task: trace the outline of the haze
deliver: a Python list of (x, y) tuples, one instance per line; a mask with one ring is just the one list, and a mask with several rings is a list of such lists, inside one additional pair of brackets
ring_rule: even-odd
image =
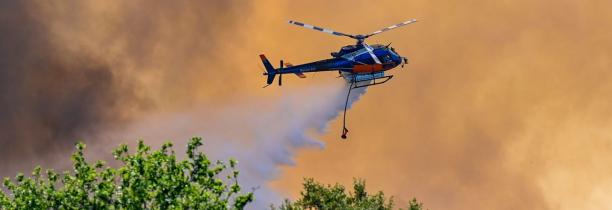
[[(275, 62), (281, 59), (296, 64), (329, 57), (329, 53), (354, 41), (289, 25), (287, 20), (295, 20), (348, 33), (367, 33), (412, 18), (420, 22), (370, 38), (369, 43), (391, 44), (401, 55), (409, 58), (410, 64), (403, 69), (391, 70), (396, 76), (387, 84), (371, 88), (351, 109), (349, 141), (339, 140), (341, 121), (333, 120), (328, 132), (320, 137), (327, 145), (325, 149), (305, 149), (298, 152), (293, 166), (284, 166), (272, 187), (290, 198), (298, 195), (303, 177), (312, 177), (326, 183), (350, 183), (355, 176), (365, 178), (371, 188), (395, 196), (400, 206), (415, 196), (431, 209), (611, 209), (612, 179), (611, 157), (612, 77), (612, 15), (607, 11), (612, 5), (611, 1), (480, 1), (359, 1), (351, 0), (329, 1), (207, 1), (185, 2), (148, 1), (0, 1), (0, 43), (0, 134), (0, 176), (32, 168), (36, 163), (49, 164), (64, 157), (75, 140), (90, 137), (89, 142), (119, 142), (96, 137), (116, 129), (136, 123), (150, 115), (171, 114), (203, 106), (215, 111), (245, 98), (276, 98), (284, 94), (279, 87), (260, 88), (264, 83), (258, 54), (264, 53)], [(286, 76), (283, 85), (295, 88), (338, 82), (334, 73), (320, 73), (305, 79)]]

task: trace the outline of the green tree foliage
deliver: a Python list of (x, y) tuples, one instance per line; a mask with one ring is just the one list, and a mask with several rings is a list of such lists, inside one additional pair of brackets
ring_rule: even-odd
[[(305, 180), (303, 185), (304, 189), (301, 193), (301, 197), (297, 201), (293, 202), (286, 200), (279, 207), (271, 206), (271, 210), (303, 210), (307, 209), (326, 210), (333, 210), (337, 209), (348, 210), (390, 210), (394, 208), (393, 198), (386, 199), (383, 192), (379, 192), (370, 196), (366, 190), (365, 180), (355, 179), (353, 185), (353, 191), (347, 194), (344, 186), (338, 184), (332, 185), (324, 185), (315, 181), (311, 178), (305, 179)], [(424, 207), (416, 199), (412, 199), (409, 204), (408, 210), (420, 210)]]
[(76, 152), (72, 155), (73, 171), (60, 174), (48, 169), (44, 174), (38, 166), (29, 177), (19, 174), (12, 180), (6, 178), (3, 183), (5, 189), (0, 192), (0, 209), (211, 209), (215, 210), (230, 209), (242, 209), (254, 199), (252, 192), (243, 193), (237, 181), (239, 173), (236, 169), (236, 160), (230, 159), (229, 164), (219, 161), (213, 163), (203, 154), (197, 151), (198, 147), (202, 145), (202, 139), (197, 137), (190, 140), (187, 150), (187, 159), (178, 161), (170, 143), (164, 144), (159, 150), (153, 151), (140, 140), (135, 153), (130, 154), (127, 145), (122, 145), (113, 152), (114, 158), (122, 163), (122, 167), (116, 168), (109, 167), (101, 160), (92, 165), (86, 161), (83, 154), (86, 145), (80, 143), (76, 145)]

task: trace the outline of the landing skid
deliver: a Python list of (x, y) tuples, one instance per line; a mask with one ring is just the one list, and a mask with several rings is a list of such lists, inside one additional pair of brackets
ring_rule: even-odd
[[(350, 95), (352, 89), (354, 89), (366, 87), (375, 85), (379, 85), (385, 83), (394, 77), (392, 76), (394, 75), (388, 75), (382, 77), (364, 80), (357, 80), (355, 75), (351, 80), (350, 79), (351, 83), (349, 87), (345, 103), (344, 111), (343, 116), (343, 128), (341, 137), (342, 139), (346, 139), (347, 138), (347, 134), (349, 131), (346, 127), (346, 119), (348, 102)], [(363, 82), (367, 82), (367, 84), (358, 84), (361, 83), (365, 83)]]

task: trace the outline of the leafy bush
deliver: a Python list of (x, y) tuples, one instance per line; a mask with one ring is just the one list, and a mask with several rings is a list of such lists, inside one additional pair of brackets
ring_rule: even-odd
[[(359, 179), (355, 179), (353, 185), (353, 191), (347, 194), (345, 190), (344, 186), (337, 184), (333, 185), (324, 185), (315, 181), (311, 177), (305, 180), (303, 185), (304, 189), (301, 193), (301, 197), (297, 201), (293, 202), (286, 200), (279, 207), (271, 206), (271, 210), (301, 210), (306, 209), (329, 210), (341, 209), (344, 210), (390, 210), (394, 208), (393, 198), (386, 199), (383, 192), (379, 192), (373, 195), (368, 195), (366, 188), (365, 181)], [(416, 199), (412, 199), (409, 204), (408, 210), (420, 210), (424, 207)]]
[[(151, 151), (151, 147), (139, 140), (135, 154), (130, 154), (127, 145), (121, 145), (113, 151), (114, 158), (123, 165), (118, 168), (109, 167), (101, 160), (92, 165), (86, 161), (83, 152), (86, 145), (78, 143), (72, 157), (72, 171), (59, 174), (52, 170), (47, 170), (43, 173), (41, 167), (36, 167), (30, 176), (19, 174), (12, 180), (6, 177), (2, 185), (6, 188), (0, 191), (0, 209), (150, 209), (210, 209), (214, 210), (235, 209), (242, 209), (254, 199), (253, 192), (244, 193), (238, 183), (238, 172), (235, 160), (230, 159), (229, 164), (219, 161), (212, 163), (203, 153), (196, 151), (202, 144), (202, 138), (194, 137), (188, 142), (185, 160), (178, 161), (170, 143), (163, 144), (159, 150)], [(344, 187), (338, 184), (333, 185), (323, 185), (311, 179), (305, 179), (304, 189), (301, 193), (301, 198), (294, 202), (286, 200), (279, 207), (271, 206), (272, 210), (294, 210), (311, 209), (326, 210), (330, 209), (355, 210), (391, 210), (394, 205), (392, 198), (387, 199), (382, 191), (370, 196), (366, 190), (365, 181), (356, 179), (353, 185), (353, 191), (347, 194)], [(409, 202), (408, 210), (421, 210), (423, 205), (414, 199)]]
[(242, 209), (254, 199), (253, 192), (243, 193), (237, 181), (239, 173), (236, 169), (237, 161), (230, 159), (229, 164), (219, 161), (213, 163), (203, 154), (197, 151), (198, 147), (202, 145), (202, 139), (196, 137), (189, 140), (186, 160), (178, 161), (170, 143), (164, 144), (159, 150), (153, 151), (140, 140), (135, 153), (130, 154), (127, 145), (122, 145), (113, 152), (114, 158), (122, 163), (121, 167), (116, 169), (108, 167), (102, 160), (90, 165), (85, 159), (83, 153), (85, 145), (81, 143), (76, 145), (76, 152), (72, 155), (73, 167), (73, 173), (66, 172), (59, 174), (49, 169), (43, 174), (41, 168), (37, 167), (29, 178), (19, 173), (12, 181), (6, 177), (3, 183), (4, 189), (0, 194), (0, 209)]

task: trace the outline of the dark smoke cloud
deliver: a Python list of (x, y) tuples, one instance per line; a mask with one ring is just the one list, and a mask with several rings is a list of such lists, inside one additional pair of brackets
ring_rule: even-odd
[[(79, 140), (100, 141), (96, 137), (98, 133), (112, 127), (118, 127), (153, 110), (179, 109), (170, 107), (189, 106), (198, 83), (205, 79), (211, 84), (233, 85), (223, 76), (205, 77), (230, 64), (220, 59), (226, 56), (220, 48), (226, 39), (230, 39), (238, 33), (221, 36), (219, 31), (236, 26), (235, 22), (242, 20), (248, 4), (232, 1), (179, 2), (155, 1), (88, 1), (0, 1), (0, 121), (0, 176), (14, 175), (18, 171), (27, 171), (39, 164), (51, 167), (61, 165), (52, 162), (66, 162), (73, 143)], [(207, 88), (202, 94), (219, 94), (217, 88)]]
[(101, 60), (81, 52), (71, 52), (53, 43), (48, 28), (32, 14), (32, 9), (26, 1), (0, 1), (0, 35), (0, 95), (0, 174), (5, 175), (14, 171), (18, 163), (31, 161), (32, 156), (46, 154), (68, 148), (84, 133), (95, 131), (96, 127), (102, 126), (107, 122), (120, 120), (116, 113), (119, 101), (124, 97), (130, 95), (130, 89), (128, 85), (123, 84), (111, 70), (108, 64)]

